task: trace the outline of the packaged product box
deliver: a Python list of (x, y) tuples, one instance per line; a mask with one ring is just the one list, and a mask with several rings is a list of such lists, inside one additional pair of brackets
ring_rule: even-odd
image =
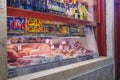
[(8, 17), (7, 20), (8, 31), (18, 32), (18, 31), (22, 32), (20, 31), (25, 32), (25, 18), (15, 17)]
[(77, 28), (73, 27), (70, 27), (69, 31), (70, 29), (70, 33), (77, 33), (77, 31), (78, 33)]
[(42, 27), (41, 20), (40, 19), (32, 18), (26, 18), (26, 32), (41, 32), (42, 31)]
[(57, 14), (64, 15), (65, 13), (65, 11), (64, 0), (46, 0), (46, 12), (54, 13)]
[(60, 27), (60, 32), (63, 33), (69, 33), (69, 31), (68, 26), (64, 25), (66, 26), (63, 25), (61, 26)]

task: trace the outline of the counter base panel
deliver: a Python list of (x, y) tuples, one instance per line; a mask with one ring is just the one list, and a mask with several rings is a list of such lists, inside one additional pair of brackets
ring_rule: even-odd
[(10, 80), (114, 80), (113, 77), (113, 62), (112, 58), (108, 57), (100, 57), (98, 58), (89, 60), (76, 63), (64, 66), (51, 69), (38, 72), (26, 75), (13, 78), (9, 79)]

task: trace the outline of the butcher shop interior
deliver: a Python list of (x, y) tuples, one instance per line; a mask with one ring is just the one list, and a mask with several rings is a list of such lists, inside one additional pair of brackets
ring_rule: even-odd
[[(68, 0), (68, 1), (64, 2), (64, 0), (39, 0), (39, 5), (37, 2), (33, 2), (33, 0), (28, 0), (27, 2), (23, 0), (17, 1), (19, 2), (14, 2), (14, 0), (8, 0), (7, 6), (11, 9), (13, 9), (20, 10), (23, 15), (15, 16), (13, 15), (19, 15), (17, 14), (12, 14), (8, 15), (7, 22), (8, 29), (7, 27), (8, 34), (7, 43), (8, 63), (8, 77), (11, 78), (23, 75), (30, 73), (34, 73), (35, 72), (49, 69), (66, 65), (74, 63), (91, 59), (98, 57), (99, 57), (99, 55), (97, 47), (97, 43), (95, 37), (95, 25), (93, 24), (87, 24), (91, 21), (91, 22), (96, 20), (94, 14), (95, 16), (95, 11), (92, 6), (95, 3), (94, 0), (90, 0), (93, 2), (89, 2), (89, 0), (84, 1), (80, 1), (72, 0), (72, 2)], [(39, 16), (46, 15), (46, 19), (33, 16), (38, 14)], [(28, 15), (31, 17), (27, 17), (27, 14), (25, 14), (25, 12), (29, 12)], [(66, 19), (66, 22), (64, 21), (59, 20), (62, 19)], [(70, 18), (71, 19), (72, 23), (68, 21)], [(83, 21), (85, 20), (88, 21), (88, 23)], [(53, 18), (49, 18), (51, 16), (53, 16)], [(76, 24), (73, 22), (77, 22)]]
[[(87, 73), (96, 69), (102, 69), (102, 67), (111, 62), (111, 58), (106, 56), (108, 55), (106, 54), (108, 47), (107, 49), (106, 39), (110, 40), (105, 36), (107, 35), (105, 31), (107, 29), (105, 26), (105, 11), (104, 7), (105, 7), (103, 0), (1, 0), (0, 4), (0, 20), (3, 20), (2, 23), (0, 21), (0, 45), (2, 45), (2, 49), (0, 46), (0, 52), (1, 51), (0, 56), (2, 63), (2, 68), (8, 68), (6, 69), (8, 70), (4, 69), (3, 73), (5, 72), (7, 74), (7, 78), (5, 77), (2, 78), (1, 73), (0, 76), (0, 80), (7, 80), (5, 79), (12, 80), (78, 80), (80, 79), (73, 79), (76, 77), (81, 75), (79, 74)], [(2, 5), (1, 7), (1, 3), (5, 3), (6, 5), (7, 6)], [(60, 78), (61, 74), (64, 78), (62, 79), (62, 77)], [(1, 15), (2, 10), (4, 14)], [(1, 72), (2, 74), (1, 69), (0, 67), (0, 74)], [(1, 17), (4, 15), (6, 17)], [(5, 49), (6, 50), (2, 50), (4, 48)], [(1, 37), (2, 34), (2, 39)], [(2, 54), (5, 53), (7, 54)], [(1, 57), (4, 56), (3, 58)], [(95, 80), (97, 79), (92, 79)]]
[[(26, 31), (28, 32), (24, 33), (25, 28), (21, 28), (21, 30), (19, 31), (14, 31), (14, 29), (19, 30), (16, 26), (20, 26), (24, 27), (22, 23), (22, 21), (26, 21), (25, 20), (24, 18), (8, 17), (8, 26), (12, 27), (10, 28), (8, 28), (8, 35), (7, 42), (8, 62), (8, 70), (9, 78), (10, 78), (35, 72), (53, 68), (70, 64), (74, 63), (91, 59), (95, 58), (99, 56), (96, 42), (95, 37), (94, 28), (93, 26), (75, 25), (67, 24), (59, 22), (51, 21), (48, 22), (48, 21), (30, 18), (27, 18), (28, 23), (26, 24), (31, 27), (27, 27)], [(31, 28), (33, 24), (34, 26), (35, 24), (35, 28)], [(13, 24), (15, 25), (15, 29), (14, 27)], [(14, 21), (15, 18), (15, 23)], [(41, 30), (42, 32), (39, 31)]]

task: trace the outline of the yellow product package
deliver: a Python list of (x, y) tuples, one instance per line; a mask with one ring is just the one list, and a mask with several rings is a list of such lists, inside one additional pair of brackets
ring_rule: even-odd
[(87, 11), (85, 7), (85, 6), (80, 4), (78, 8), (80, 13), (80, 20), (87, 20)]
[(42, 27), (41, 20), (40, 19), (32, 18), (26, 18), (26, 32), (41, 32), (42, 31)]

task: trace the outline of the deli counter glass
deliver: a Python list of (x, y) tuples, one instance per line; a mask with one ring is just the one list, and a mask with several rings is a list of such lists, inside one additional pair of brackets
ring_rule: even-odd
[(53, 68), (70, 64), (74, 63), (91, 59), (95, 58), (99, 56), (98, 53), (96, 42), (95, 38), (94, 29), (90, 27), (88, 27), (85, 29), (86, 31), (84, 36), (79, 36), (57, 37), (56, 36), (50, 37), (40, 37), (36, 36), (32, 37), (28, 36), (24, 36), (8, 37), (7, 43), (8, 61), (8, 72), (9, 78), (10, 78), (26, 74), (31, 73), (48, 69)]

